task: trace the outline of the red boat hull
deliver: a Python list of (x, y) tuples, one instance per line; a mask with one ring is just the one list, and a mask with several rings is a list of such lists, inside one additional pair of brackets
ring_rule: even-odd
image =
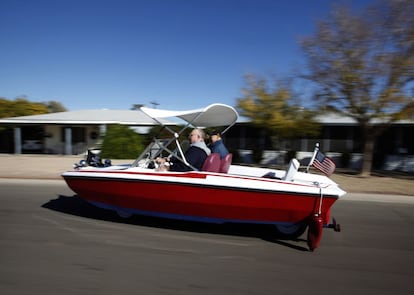
[[(63, 176), (70, 188), (82, 198), (98, 206), (118, 211), (122, 211), (134, 214), (141, 214), (219, 223), (228, 222), (289, 224), (305, 221), (319, 209), (320, 195), (302, 194), (285, 192), (265, 191), (252, 188), (248, 189), (220, 186), (215, 186), (170, 182), (159, 182), (152, 180), (144, 180), (101, 177), (69, 176)], [(337, 198), (324, 196), (320, 215), (324, 223), (328, 223), (329, 213), (331, 207)]]

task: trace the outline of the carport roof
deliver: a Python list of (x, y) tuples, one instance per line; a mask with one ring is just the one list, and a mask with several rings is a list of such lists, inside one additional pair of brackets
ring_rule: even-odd
[[(0, 124), (63, 124), (61, 125), (70, 124), (100, 125), (103, 124), (117, 124), (135, 126), (145, 126), (158, 125), (158, 123), (140, 110), (119, 110), (97, 109), (95, 110), (82, 110), (35, 115), (16, 117), (4, 118), (0, 119)], [(166, 120), (161, 121), (166, 124), (172, 123)]]

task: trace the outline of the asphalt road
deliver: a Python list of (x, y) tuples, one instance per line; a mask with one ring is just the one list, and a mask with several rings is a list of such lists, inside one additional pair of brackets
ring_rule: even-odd
[(167, 294), (365, 294), (414, 294), (414, 202), (401, 200), (395, 203), (383, 198), (375, 198), (371, 201), (365, 201), (363, 197), (339, 200), (334, 206), (332, 213), (342, 225), (342, 232), (338, 233), (325, 229), (320, 248), (313, 252), (307, 250), (305, 236), (297, 241), (279, 241), (274, 239), (270, 228), (257, 226), (211, 225), (142, 217), (135, 217), (126, 222), (111, 212), (92, 207), (76, 197), (65, 185), (63, 181), (53, 180), (22, 180), (0, 179), (0, 294)]

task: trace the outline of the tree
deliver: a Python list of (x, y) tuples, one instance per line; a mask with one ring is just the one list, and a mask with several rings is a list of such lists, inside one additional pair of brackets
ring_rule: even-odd
[(56, 101), (51, 101), (40, 103), (30, 101), (24, 96), (17, 98), (13, 100), (9, 100), (5, 98), (0, 97), (0, 118), (11, 117), (26, 116), (57, 112), (66, 111), (66, 108), (60, 103)]
[(296, 100), (289, 84), (276, 81), (274, 86), (270, 87), (265, 79), (250, 75), (246, 77), (247, 86), (242, 89), (244, 96), (237, 100), (237, 107), (240, 111), (241, 115), (251, 119), (251, 122), (255, 125), (266, 130), (272, 137), (283, 138), (292, 138), (296, 136), (313, 136), (319, 134), (320, 130), (320, 125), (314, 119), (315, 113), (303, 107), (299, 101)]
[(143, 145), (141, 136), (126, 126), (120, 125), (112, 125), (108, 127), (108, 128), (102, 144), (102, 157), (105, 158), (126, 159), (130, 159), (135, 158), (144, 150), (145, 146)]
[(410, 0), (389, 0), (370, 7), (357, 13), (344, 6), (334, 8), (331, 15), (325, 20), (318, 23), (315, 34), (303, 40), (302, 45), (307, 63), (307, 70), (303, 77), (313, 82), (316, 86), (315, 99), (322, 109), (333, 111), (354, 118), (358, 123), (363, 134), (364, 148), (363, 166), (361, 171), (361, 175), (368, 175), (372, 164), (374, 145), (375, 140), (382, 130), (394, 121), (412, 117), (414, 112), (413, 88), (414, 76), (414, 2)]
[(60, 102), (56, 101), (49, 101), (42, 103), (47, 106), (48, 110), (49, 113), (62, 112), (68, 111), (67, 110)]
[(0, 118), (9, 117), (14, 117), (21, 116), (34, 115), (48, 113), (48, 108), (44, 104), (40, 103), (29, 102), (26, 98), (17, 98), (14, 100), (8, 100), (4, 98), (0, 98)]

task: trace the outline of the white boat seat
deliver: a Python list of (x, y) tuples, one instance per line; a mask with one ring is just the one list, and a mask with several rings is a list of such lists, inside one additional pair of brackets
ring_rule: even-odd
[(293, 181), (294, 177), (298, 170), (300, 166), (300, 164), (298, 160), (294, 158), (290, 160), (290, 162), (286, 171), (285, 175), (282, 179), (282, 180), (289, 181)]

